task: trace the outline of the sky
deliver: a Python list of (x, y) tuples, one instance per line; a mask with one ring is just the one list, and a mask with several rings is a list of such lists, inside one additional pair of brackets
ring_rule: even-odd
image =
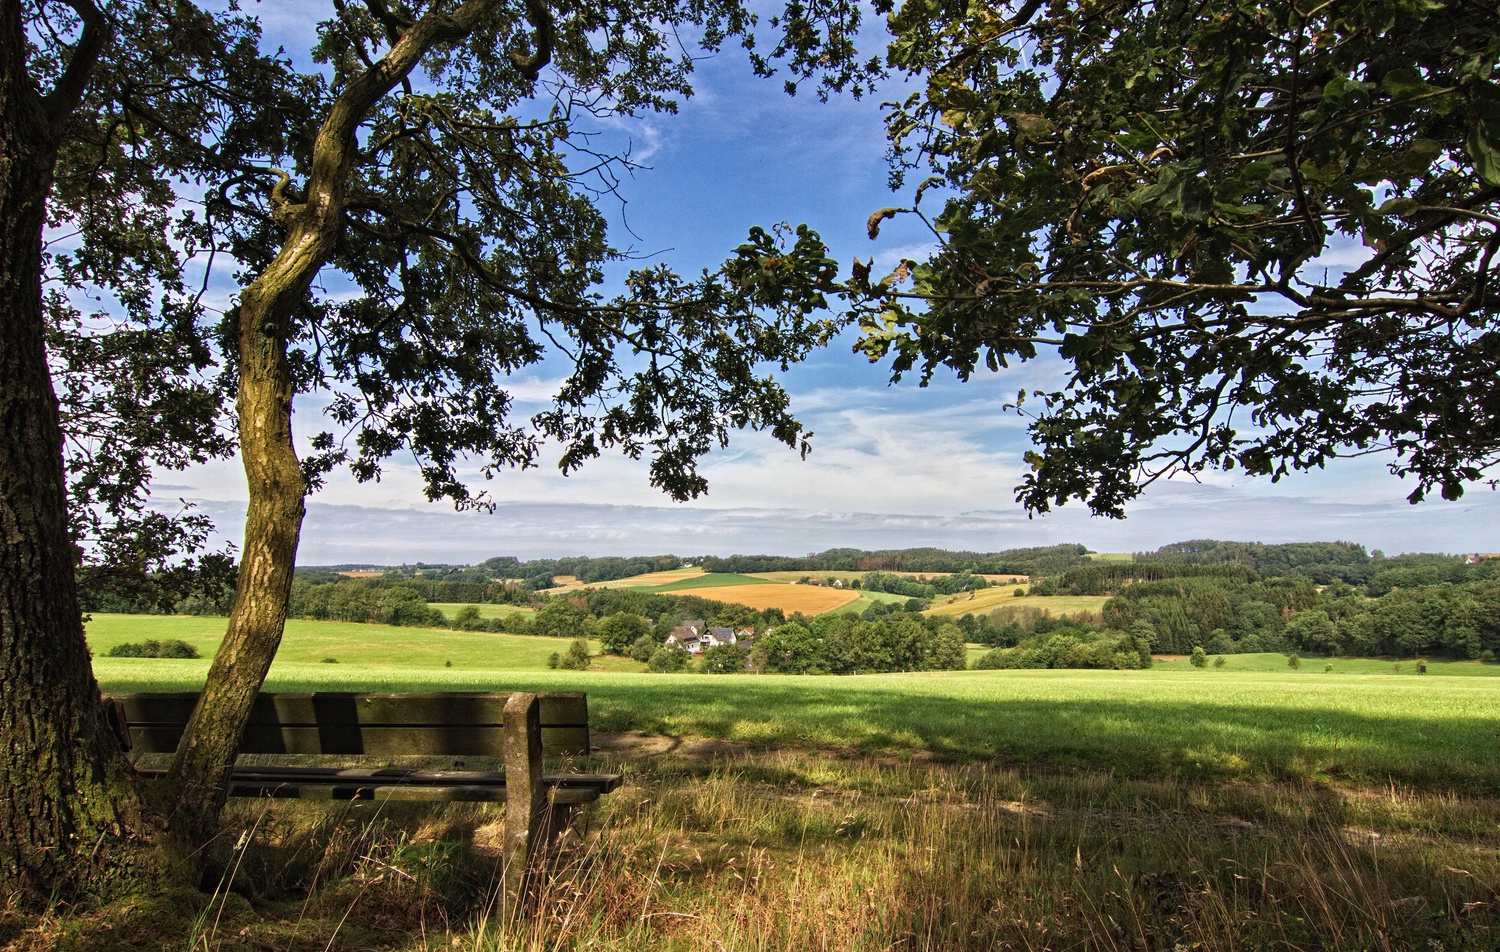
[[(1023, 419), (1001, 408), (1018, 390), (1057, 383), (1058, 366), (1041, 361), (961, 382), (940, 376), (928, 387), (888, 383), (888, 368), (870, 364), (844, 337), (783, 376), (795, 412), (814, 434), (807, 459), (762, 434), (742, 433), (700, 464), (710, 486), (707, 495), (679, 505), (649, 486), (645, 462), (605, 456), (566, 478), (555, 468), (556, 452), (533, 470), (505, 472), (484, 487), (497, 504), (494, 513), (454, 512), (450, 504), (426, 504), (414, 464), (395, 460), (378, 483), (360, 484), (339, 472), (310, 500), (298, 560), (302, 564), (473, 563), (493, 556), (806, 554), (834, 547), (895, 548), (925, 546), (984, 551), (1076, 541), (1100, 552), (1144, 551), (1193, 537), (1276, 542), (1345, 540), (1386, 551), (1500, 552), (1500, 494), (1479, 486), (1457, 502), (1405, 503), (1412, 486), (1390, 474), (1382, 457), (1344, 460), (1273, 483), (1234, 472), (1162, 481), (1148, 488), (1120, 521), (1092, 518), (1078, 502), (1031, 519), (1013, 499), (1029, 444)], [(674, 115), (595, 125), (602, 143), (626, 144), (640, 169), (621, 183), (622, 203), (607, 204), (614, 244), (689, 275), (722, 262), (755, 225), (806, 223), (820, 232), (846, 270), (852, 257), (875, 258), (877, 275), (931, 247), (932, 235), (911, 215), (889, 220), (873, 243), (864, 230), (870, 212), (905, 201), (888, 190), (880, 98), (786, 96), (779, 81), (754, 78), (741, 52), (733, 49), (698, 63), (694, 96)], [(237, 538), (246, 495), (237, 460), (161, 476), (155, 491), (161, 500), (187, 500), (215, 518), (226, 538)], [(265, 0), (245, 8), (263, 17), (268, 35), (294, 53), (308, 47), (319, 5)], [(513, 379), (519, 414), (537, 411), (556, 383), (543, 367)], [(305, 435), (318, 430), (320, 402), (302, 398), (296, 405), (297, 429)]]

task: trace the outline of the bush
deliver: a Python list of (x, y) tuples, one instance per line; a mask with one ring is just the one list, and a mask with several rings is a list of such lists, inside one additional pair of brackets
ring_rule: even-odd
[(1221, 655), (1214, 657), (1213, 666), (1216, 669), (1223, 668), (1226, 663), (1226, 659)]
[(750, 654), (749, 650), (737, 644), (723, 644), (709, 648), (704, 652), (701, 668), (702, 672), (725, 674), (746, 672)]
[(648, 670), (657, 673), (677, 673), (685, 670), (689, 661), (689, 653), (678, 644), (660, 646), (653, 652), (648, 663)]
[(1190, 664), (1196, 668), (1205, 668), (1208, 663), (1206, 652), (1202, 646), (1195, 646), (1190, 657)]
[(115, 646), (106, 653), (108, 657), (182, 659), (195, 659), (200, 657), (196, 647), (181, 640), (173, 639), (162, 641), (152, 639), (139, 643), (123, 643)]
[(571, 643), (567, 652), (560, 660), (560, 667), (569, 670), (587, 670), (590, 663), (590, 655), (587, 641), (582, 639), (576, 639)]
[(1295, 653), (1288, 656), (1287, 664), (1289, 668), (1296, 670), (1300, 668), (1302, 663), (1301, 658)]
[(631, 648), (630, 657), (641, 663), (649, 663), (653, 654), (662, 646), (649, 631), (636, 639)]

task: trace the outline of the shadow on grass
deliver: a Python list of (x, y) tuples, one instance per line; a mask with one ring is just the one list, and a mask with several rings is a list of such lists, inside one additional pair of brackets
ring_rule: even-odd
[(818, 682), (736, 680), (732, 687), (705, 680), (655, 678), (588, 686), (592, 721), (598, 731), (634, 730), (670, 736), (694, 735), (756, 744), (838, 747), (930, 754), (941, 759), (1102, 769), (1127, 777), (1163, 776), (1210, 779), (1394, 782), (1433, 788), (1500, 794), (1500, 762), (1485, 753), (1500, 748), (1500, 717), (1458, 713), (1440, 718), (1359, 712), (1302, 698), (1283, 709), (1234, 703), (1177, 699), (1164, 692), (1146, 699), (969, 699), (847, 686), (826, 689)]

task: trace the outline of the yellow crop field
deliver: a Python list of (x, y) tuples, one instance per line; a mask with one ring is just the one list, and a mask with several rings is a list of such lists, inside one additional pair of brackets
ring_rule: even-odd
[(856, 600), (859, 594), (853, 591), (806, 585), (747, 585), (697, 588), (665, 593), (695, 596), (712, 600), (741, 604), (759, 610), (778, 607), (788, 614), (799, 612), (809, 615), (817, 615), (838, 609)]
[(1042, 609), (1051, 613), (1054, 617), (1064, 614), (1072, 615), (1082, 611), (1099, 613), (1108, 598), (1104, 596), (1031, 596), (1014, 597), (1014, 587), (997, 587), (943, 598), (935, 602), (927, 614), (949, 616), (960, 616), (971, 613), (980, 614), (1006, 607), (1025, 607)]
[(670, 584), (703, 575), (705, 571), (698, 567), (686, 568), (650, 573), (595, 584), (593, 587), (602, 588), (645, 588)]

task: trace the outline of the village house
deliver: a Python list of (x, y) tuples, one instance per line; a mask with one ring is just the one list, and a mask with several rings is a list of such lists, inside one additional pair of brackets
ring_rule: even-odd
[(665, 641), (667, 645), (680, 645), (690, 654), (697, 655), (708, 649), (722, 645), (744, 644), (748, 647), (754, 636), (755, 628), (745, 628), (737, 630), (725, 627), (708, 627), (704, 621), (695, 620), (685, 622), (673, 629)]

